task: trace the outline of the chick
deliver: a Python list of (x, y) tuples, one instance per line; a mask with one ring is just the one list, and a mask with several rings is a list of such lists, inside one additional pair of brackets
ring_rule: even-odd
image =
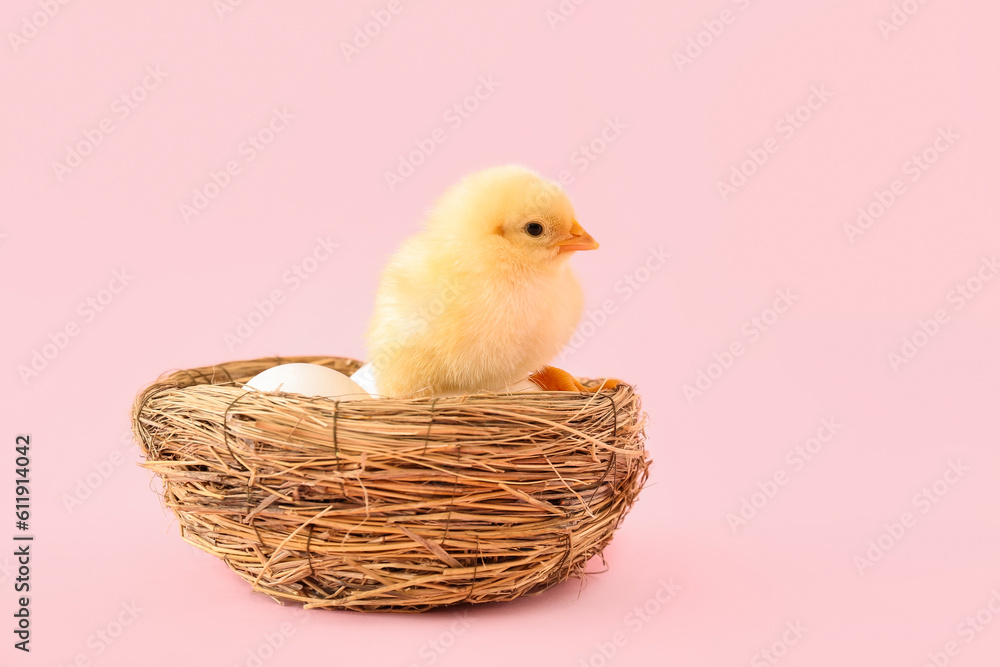
[(444, 193), (430, 212), (423, 230), (406, 241), (384, 270), (367, 339), (371, 369), (379, 394), (398, 397), (498, 391), (528, 377), (545, 389), (582, 389), (571, 375), (545, 366), (567, 343), (581, 317), (584, 301), (582, 290), (568, 263), (574, 252), (597, 249), (599, 244), (577, 223), (571, 203), (558, 185), (521, 166), (500, 166), (472, 174)]

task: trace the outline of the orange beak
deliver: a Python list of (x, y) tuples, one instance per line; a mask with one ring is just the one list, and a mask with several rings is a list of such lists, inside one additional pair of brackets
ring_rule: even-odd
[(585, 250), (593, 250), (598, 248), (599, 244), (590, 234), (586, 232), (578, 222), (574, 220), (570, 232), (570, 237), (556, 244), (560, 254), (569, 252)]

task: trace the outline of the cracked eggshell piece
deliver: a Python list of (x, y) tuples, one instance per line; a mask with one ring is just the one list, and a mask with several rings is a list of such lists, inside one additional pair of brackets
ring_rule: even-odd
[(379, 394), (377, 389), (374, 368), (371, 363), (366, 363), (356, 370), (349, 378), (355, 382), (371, 395), (375, 396)]

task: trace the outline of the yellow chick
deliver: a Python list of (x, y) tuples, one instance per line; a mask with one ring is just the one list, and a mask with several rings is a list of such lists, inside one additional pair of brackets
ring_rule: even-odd
[(500, 166), (474, 173), (453, 186), (435, 203), (423, 230), (405, 241), (384, 270), (367, 339), (371, 371), (378, 394), (397, 397), (498, 391), (528, 377), (544, 389), (584, 389), (569, 373), (545, 366), (568, 342), (583, 312), (583, 292), (568, 262), (574, 252), (597, 249), (599, 244), (577, 223), (571, 203), (559, 186), (520, 166)]

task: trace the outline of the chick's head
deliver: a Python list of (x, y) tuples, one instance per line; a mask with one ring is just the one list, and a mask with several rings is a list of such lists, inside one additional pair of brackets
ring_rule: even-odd
[(502, 166), (487, 169), (470, 175), (449, 190), (439, 199), (428, 220), (428, 229), (443, 243), (456, 243), (477, 248), (478, 260), (487, 257), (494, 262), (499, 259), (522, 266), (542, 267), (564, 261), (575, 251), (596, 249), (599, 245), (576, 220), (572, 205), (560, 186), (543, 178), (531, 170), (518, 166)]

